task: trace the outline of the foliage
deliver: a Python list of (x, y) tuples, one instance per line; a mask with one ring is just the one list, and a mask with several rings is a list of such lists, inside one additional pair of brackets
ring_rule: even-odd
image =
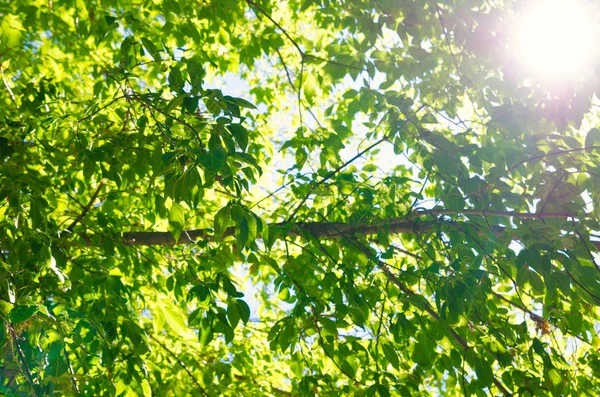
[(544, 86), (519, 68), (506, 43), (516, 12), (512, 2), (400, 0), (200, 0), (70, 0), (60, 1), (0, 1), (0, 252), (0, 393), (9, 396), (136, 396), (297, 396), (452, 395), (593, 396), (600, 390), (599, 326), (600, 268), (597, 258), (600, 212), (600, 135), (593, 103), (598, 77), (556, 88)]

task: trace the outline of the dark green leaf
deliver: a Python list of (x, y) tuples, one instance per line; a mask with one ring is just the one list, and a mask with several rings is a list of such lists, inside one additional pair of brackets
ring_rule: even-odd
[(146, 49), (154, 59), (155, 61), (159, 62), (161, 61), (161, 57), (159, 52), (157, 48), (153, 42), (146, 38), (141, 38), (142, 43)]
[(10, 313), (10, 317), (11, 321), (15, 326), (20, 324), (30, 319), (32, 316), (38, 312), (37, 306), (14, 306)]
[(389, 362), (394, 368), (399, 369), (399, 359), (395, 349), (390, 343), (386, 342), (385, 342), (383, 343), (382, 344), (382, 349), (386, 358)]
[(181, 205), (177, 203), (173, 203), (170, 210), (169, 215), (168, 222), (169, 220), (169, 225), (168, 229), (173, 235), (176, 241), (178, 240), (184, 229), (185, 225), (185, 209)]

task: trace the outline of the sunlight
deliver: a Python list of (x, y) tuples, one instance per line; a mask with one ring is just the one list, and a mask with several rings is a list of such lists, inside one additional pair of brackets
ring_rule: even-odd
[(589, 3), (581, 1), (567, 1), (548, 0), (533, 2), (523, 10), (520, 16), (514, 38), (516, 45), (518, 61), (531, 73), (531, 77), (549, 82), (563, 82), (583, 79), (589, 76), (592, 70), (591, 62), (595, 59), (598, 28), (597, 19), (594, 18), (593, 10)]

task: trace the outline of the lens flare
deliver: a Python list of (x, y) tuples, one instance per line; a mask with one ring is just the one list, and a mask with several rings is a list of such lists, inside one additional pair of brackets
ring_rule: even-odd
[(574, 81), (584, 79), (592, 73), (593, 65), (598, 53), (598, 20), (597, 9), (585, 1), (568, 1), (547, 0), (536, 1), (528, 5), (519, 16), (514, 38), (518, 60), (528, 72), (532, 78), (553, 82)]

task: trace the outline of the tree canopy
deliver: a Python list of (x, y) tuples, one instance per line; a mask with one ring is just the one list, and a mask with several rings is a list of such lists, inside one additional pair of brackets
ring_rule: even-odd
[(559, 84), (543, 82), (520, 64), (510, 39), (523, 2), (471, 0), (118, 0), (1, 0), (0, 11), (0, 394), (8, 396), (492, 396), (596, 396), (600, 387), (600, 256), (600, 136), (597, 98), (598, 74), (590, 73)]

